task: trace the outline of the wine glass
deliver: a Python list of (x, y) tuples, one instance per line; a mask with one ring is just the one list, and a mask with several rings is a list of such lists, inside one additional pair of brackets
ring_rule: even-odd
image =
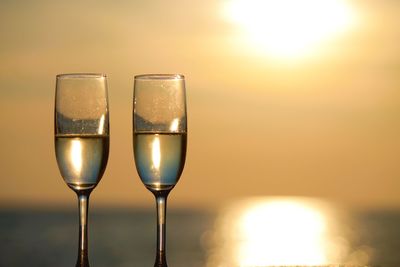
[(79, 214), (79, 244), (78, 257), (76, 266), (83, 267), (89, 267), (88, 252), (88, 240), (87, 236), (88, 210), (89, 195), (99, 182), (105, 170), (107, 164), (109, 151), (109, 118), (106, 75), (101, 74), (63, 74), (57, 75), (56, 82), (55, 107), (55, 149), (58, 166), (62, 176), (67, 184), (78, 196)]
[(144, 184), (154, 195), (156, 200), (157, 218), (157, 251), (155, 263), (156, 267), (167, 267), (165, 247), (166, 249), (166, 209), (167, 197), (169, 193), (177, 183), (183, 170), (186, 156), (187, 130), (185, 83), (184, 76), (175, 74), (149, 74), (135, 76), (134, 87), (133, 132), (134, 153), (136, 168), (141, 179)]

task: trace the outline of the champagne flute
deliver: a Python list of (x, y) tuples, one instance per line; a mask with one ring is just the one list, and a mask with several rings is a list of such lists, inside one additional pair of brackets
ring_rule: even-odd
[(109, 145), (109, 118), (106, 75), (101, 74), (63, 74), (57, 75), (56, 82), (55, 111), (55, 149), (58, 166), (62, 176), (67, 184), (78, 196), (79, 216), (79, 244), (78, 257), (76, 267), (89, 267), (88, 252), (88, 207), (89, 195), (99, 182), (105, 170), (108, 161)]
[(166, 211), (167, 197), (169, 193), (177, 183), (183, 170), (185, 161), (187, 137), (187, 126), (186, 107), (185, 84), (184, 76), (175, 74), (150, 74), (135, 76), (134, 87), (133, 133), (134, 153), (136, 168), (142, 181), (149, 191), (153, 193), (156, 199), (157, 219), (157, 251), (155, 263), (154, 267), (166, 267)]

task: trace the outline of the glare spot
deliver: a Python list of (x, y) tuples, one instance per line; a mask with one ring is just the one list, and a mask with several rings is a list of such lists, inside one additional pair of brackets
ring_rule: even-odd
[(105, 132), (104, 129), (105, 118), (105, 114), (103, 114), (100, 119), (99, 121), (98, 134), (103, 134)]
[(170, 125), (170, 131), (173, 132), (177, 132), (179, 127), (179, 118), (175, 118), (175, 120), (174, 118)]
[(156, 136), (153, 141), (152, 144), (152, 168), (157, 172), (159, 172), (161, 160), (160, 142), (159, 138), (160, 137)]
[(81, 142), (78, 140), (72, 140), (71, 146), (72, 146), (70, 151), (72, 161), (73, 169), (78, 175), (82, 170), (82, 163), (83, 165), (82, 158), (82, 152), (83, 154)]

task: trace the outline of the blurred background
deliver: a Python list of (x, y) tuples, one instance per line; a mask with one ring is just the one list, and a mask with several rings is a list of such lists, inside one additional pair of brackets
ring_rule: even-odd
[[(151, 265), (154, 246), (155, 216), (153, 196), (143, 186), (135, 170), (132, 147), (132, 109), (133, 75), (147, 73), (180, 73), (186, 75), (189, 133), (186, 167), (179, 183), (170, 195), (169, 206), (171, 221), (169, 225), (172, 266), (251, 266), (289, 264), (324, 264), (342, 262), (395, 266), (399, 266), (400, 233), (396, 226), (400, 226), (400, 168), (398, 162), (400, 147), (400, 51), (400, 2), (393, 0), (311, 0), (125, 1), (17, 1), (2, 0), (0, 4), (0, 93), (1, 145), (0, 154), (1, 255), (0, 266), (26, 266), (27, 262), (45, 266), (67, 266), (73, 263), (77, 220), (75, 195), (62, 180), (55, 161), (53, 129), (55, 76), (60, 73), (92, 72), (105, 73), (108, 77), (111, 127), (110, 156), (108, 166), (102, 180), (91, 196), (93, 215), (91, 244), (95, 266), (113, 266)], [(233, 224), (218, 226), (227, 218), (236, 223), (250, 208), (243, 209), (243, 215), (232, 215), (229, 211), (252, 201), (261, 205), (261, 213), (253, 218), (262, 222), (272, 217), (298, 222), (302, 213), (290, 208), (286, 211), (295, 217), (282, 216), (286, 208), (278, 208), (280, 216), (270, 214), (268, 204), (279, 195), (278, 202), (300, 204), (320, 213), (332, 209), (348, 215), (333, 216), (335, 224), (358, 230), (335, 231), (333, 245), (310, 258), (297, 258), (281, 251), (275, 252), (295, 260), (288, 262), (275, 257), (253, 261), (257, 256), (250, 254), (231, 261), (219, 259), (218, 254), (240, 255), (251, 248), (226, 248), (223, 241), (236, 236), (218, 229), (236, 229)], [(335, 229), (322, 222), (324, 231)], [(264, 240), (272, 240), (267, 231)], [(184, 242), (176, 236), (188, 236)], [(116, 248), (123, 244), (125, 253)], [(102, 239), (113, 244), (106, 247)], [(146, 240), (150, 246), (140, 246)], [(323, 251), (337, 251), (329, 255)]]

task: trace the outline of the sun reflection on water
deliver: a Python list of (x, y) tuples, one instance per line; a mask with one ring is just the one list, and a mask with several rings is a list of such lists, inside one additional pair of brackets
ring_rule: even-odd
[(324, 216), (317, 210), (304, 204), (286, 200), (280, 201), (262, 202), (246, 209), (238, 221), (240, 241), (237, 247), (237, 262), (242, 266), (281, 265), (306, 264), (319, 265), (327, 263), (324, 244), (326, 224)]
[(349, 238), (343, 223), (339, 222), (339, 212), (326, 202), (304, 198), (254, 198), (241, 201), (227, 208), (216, 222), (216, 229), (211, 235), (211, 243), (209, 249), (207, 266), (229, 267), (236, 266), (326, 266), (330, 264), (350, 263), (359, 265), (368, 263), (368, 257), (356, 258), (351, 255)]

